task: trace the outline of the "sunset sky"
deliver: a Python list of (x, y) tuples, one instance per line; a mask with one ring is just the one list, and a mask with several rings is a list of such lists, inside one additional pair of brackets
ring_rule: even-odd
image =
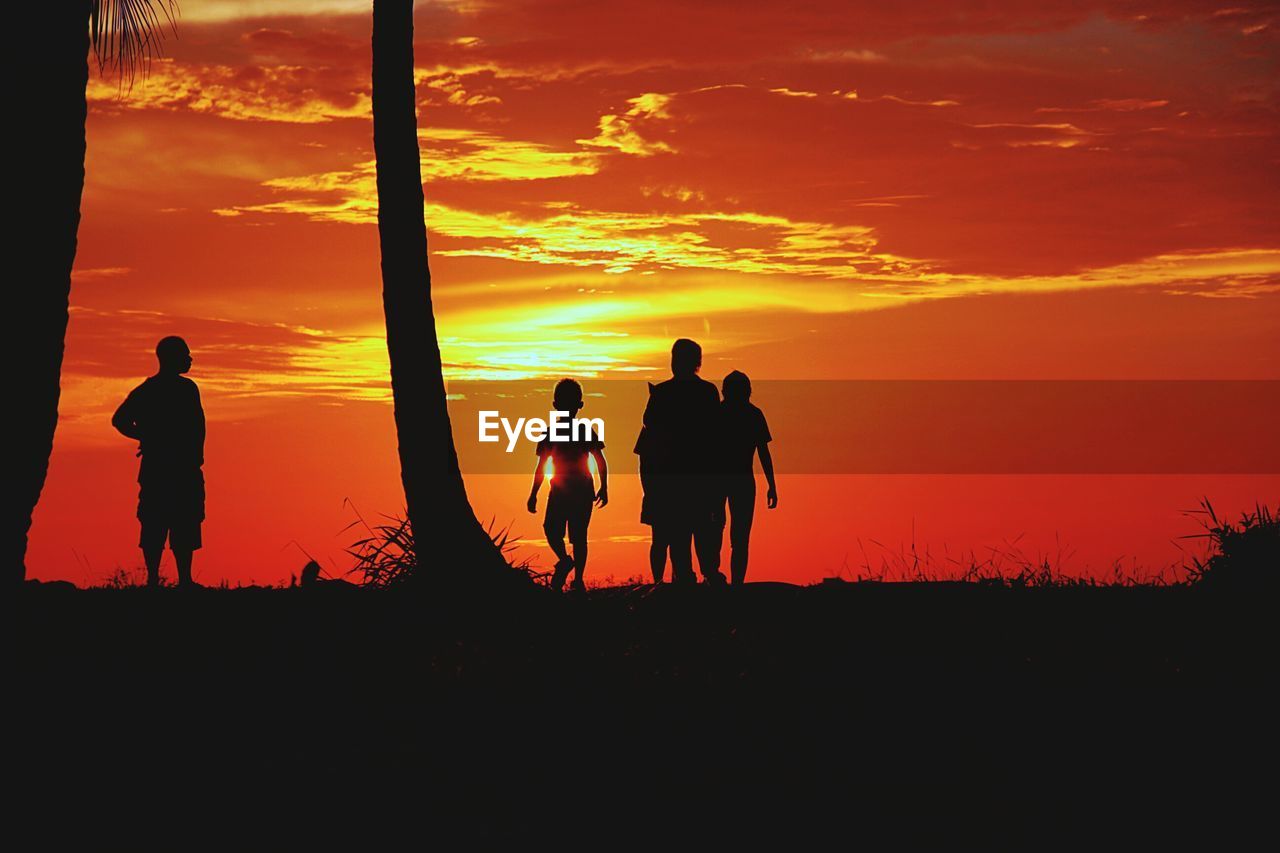
[[(441, 0), (416, 4), (416, 53), (420, 135), (439, 334), (451, 379), (546, 379), (568, 374), (591, 380), (662, 378), (672, 338), (693, 336), (704, 346), (708, 379), (741, 368), (757, 379), (1280, 379), (1280, 13), (1274, 3), (1044, 2), (798, 3), (534, 0)], [(34, 576), (91, 583), (138, 564), (133, 446), (109, 428), (110, 411), (153, 367), (152, 346), (165, 333), (188, 338), (209, 421), (208, 519), (197, 579), (280, 583), (313, 553), (336, 575), (350, 565), (347, 497), (367, 516), (401, 509), (382, 325), (370, 106), (370, 3), (346, 0), (187, 0), (162, 56), (131, 88), (109, 75), (91, 81), (87, 171), (58, 438), (27, 561)], [(1230, 510), (1280, 498), (1280, 475), (1228, 476), (782, 476), (780, 509), (758, 515), (752, 578), (811, 581), (916, 544), (941, 554), (1010, 547), (1053, 556), (1078, 573), (1108, 574), (1115, 558), (1153, 573), (1180, 557), (1172, 540), (1197, 528), (1178, 513), (1206, 495)], [(645, 570), (638, 482), (621, 476), (594, 522), (591, 576), (625, 578)], [(476, 513), (528, 538), (525, 554), (547, 564), (538, 521), (524, 512), (525, 477), (469, 477)], [(629, 424), (606, 441), (612, 456), (629, 456), (634, 435)], [(774, 431), (781, 465), (787, 437)]]

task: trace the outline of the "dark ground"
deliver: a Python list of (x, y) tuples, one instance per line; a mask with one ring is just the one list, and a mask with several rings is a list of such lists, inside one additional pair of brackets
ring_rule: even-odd
[(1193, 588), (1008, 588), (962, 584), (869, 584), (808, 587), (755, 583), (742, 590), (615, 589), (556, 599), (465, 606), (448, 597), (337, 589), (200, 591), (70, 590), (30, 585), (14, 599), (8, 701), (14, 738), (7, 773), (22, 793), (16, 814), (36, 823), (53, 849), (65, 834), (92, 834), (95, 849), (212, 846), (294, 849), (315, 838), (359, 849), (408, 848), (586, 843), (594, 847), (782, 846), (956, 849), (980, 837), (983, 849), (1148, 848), (1159, 838), (1202, 839), (1222, 850), (1274, 806), (1258, 776), (1271, 777), (1274, 669), (1269, 602)]

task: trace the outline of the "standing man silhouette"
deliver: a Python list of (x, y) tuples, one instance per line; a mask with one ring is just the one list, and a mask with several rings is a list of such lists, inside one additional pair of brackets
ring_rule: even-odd
[(699, 568), (706, 583), (723, 585), (727, 582), (720, 570), (720, 536), (715, 514), (715, 502), (718, 495), (715, 434), (720, 398), (715, 385), (698, 376), (702, 361), (702, 348), (693, 340), (678, 339), (671, 350), (672, 378), (652, 386), (643, 419), (643, 440), (636, 445), (648, 476), (644, 488), (655, 543), (665, 543), (669, 549), (673, 583), (694, 583), (691, 547), (697, 550)]
[(193, 365), (190, 351), (184, 339), (170, 335), (155, 346), (160, 369), (131, 392), (113, 415), (112, 425), (125, 436), (138, 441), (141, 460), (138, 481), (140, 488), (137, 516), (141, 524), (140, 547), (143, 551), (149, 587), (159, 586), (162, 552), (167, 541), (176, 563), (179, 588), (197, 587), (191, 572), (193, 552), (201, 547), (201, 524), (204, 518), (205, 489), (202, 471), (205, 434), (205, 419), (196, 383), (184, 376)]

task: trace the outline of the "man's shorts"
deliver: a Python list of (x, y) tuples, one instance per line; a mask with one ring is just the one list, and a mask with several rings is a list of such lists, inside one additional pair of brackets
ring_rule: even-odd
[(563, 535), (567, 527), (568, 537), (571, 542), (585, 540), (594, 502), (594, 490), (592, 481), (588, 480), (580, 484), (566, 484), (557, 488), (553, 487), (549, 492), (544, 523), (544, 531), (551, 535)]
[(167, 541), (171, 551), (193, 551), (202, 548), (201, 528), (202, 524), (200, 520), (184, 519), (179, 520), (149, 517), (141, 519), (141, 531), (139, 547), (145, 550), (162, 550)]
[(198, 468), (175, 472), (169, 471), (163, 476), (150, 475), (140, 479), (140, 490), (137, 516), (141, 524), (140, 547), (147, 550), (163, 548), (167, 540), (171, 550), (198, 550), (201, 546), (201, 523), (204, 518), (205, 491), (202, 473)]

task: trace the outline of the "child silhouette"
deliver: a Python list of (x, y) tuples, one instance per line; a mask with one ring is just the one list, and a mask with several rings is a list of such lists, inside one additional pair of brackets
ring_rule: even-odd
[[(575, 571), (571, 590), (585, 591), (584, 574), (588, 551), (587, 534), (593, 503), (603, 508), (608, 503), (607, 466), (603, 451), (604, 445), (588, 427), (584, 437), (574, 429), (571, 441), (552, 441), (549, 436), (537, 444), (538, 461), (527, 506), (530, 513), (537, 512), (537, 494), (546, 474), (548, 459), (551, 464), (550, 482), (543, 527), (549, 545), (557, 557), (552, 580), (552, 589), (561, 590), (570, 570)], [(582, 387), (576, 380), (565, 378), (556, 384), (553, 394), (553, 408), (573, 418), (584, 405)], [(594, 458), (599, 480), (599, 491), (595, 490), (590, 464)], [(571, 558), (565, 548), (565, 528), (574, 553)]]
[(750, 532), (753, 523), (756, 488), (754, 473), (754, 458), (757, 452), (768, 484), (767, 505), (770, 510), (777, 507), (777, 493), (773, 462), (768, 444), (772, 439), (763, 412), (750, 402), (751, 384), (748, 376), (740, 371), (732, 371), (722, 382), (722, 399), (719, 423), (722, 459), (724, 464), (723, 495), (718, 501), (717, 510), (721, 541), (726, 520), (726, 502), (729, 522), (731, 551), (730, 566), (731, 580), (734, 585), (744, 584), (748, 560)]

